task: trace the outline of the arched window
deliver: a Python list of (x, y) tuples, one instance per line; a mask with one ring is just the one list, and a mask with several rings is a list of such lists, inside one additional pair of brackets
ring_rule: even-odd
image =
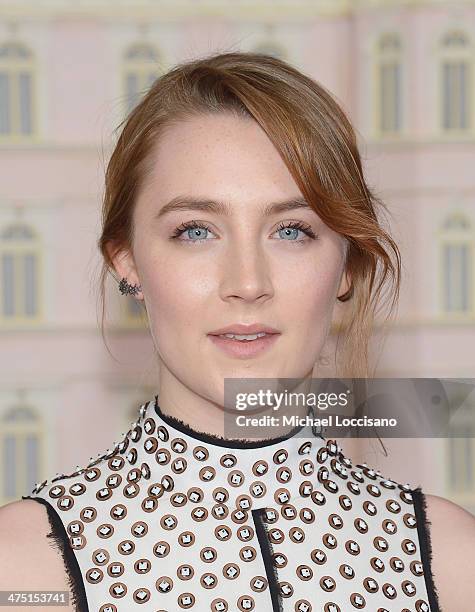
[(441, 61), (440, 65), (441, 77), (441, 126), (444, 131), (451, 130), (466, 130), (472, 127), (472, 108), (473, 70), (471, 56), (472, 48), (467, 36), (462, 31), (452, 31), (443, 37), (441, 45)]
[(28, 493), (42, 477), (42, 444), (43, 436), (41, 420), (36, 412), (29, 406), (21, 403), (8, 409), (0, 418), (0, 447), (1, 452), (0, 471), (0, 496), (3, 503), (16, 499)]
[(0, 45), (0, 137), (29, 136), (35, 131), (33, 117), (33, 80), (34, 68), (33, 55), (25, 45), (13, 41)]
[(39, 241), (33, 230), (26, 224), (19, 222), (8, 226), (0, 232), (0, 287), (1, 291), (0, 314), (0, 321), (5, 323), (10, 322), (21, 322), (27, 320), (37, 319), (40, 315), (39, 300), (39, 271), (40, 249)]
[(376, 131), (384, 135), (401, 132), (402, 127), (402, 47), (399, 35), (395, 33), (386, 33), (379, 38), (376, 48), (376, 101), (375, 108)]
[[(447, 469), (446, 475), (447, 481), (447, 488), (450, 494), (457, 502), (473, 512), (475, 508), (475, 404), (472, 400), (465, 409), (454, 412), (453, 421), (451, 425), (452, 435), (447, 438), (447, 459), (446, 463)], [(470, 402), (470, 398), (467, 398), (466, 402)]]
[(159, 75), (158, 65), (159, 57), (158, 51), (152, 45), (145, 43), (136, 43), (128, 48), (124, 57), (124, 84), (126, 100), (126, 110), (128, 114), (137, 104), (141, 98), (148, 90)]
[(442, 311), (448, 314), (453, 313), (467, 314), (473, 312), (474, 306), (474, 272), (473, 268), (474, 258), (474, 230), (466, 216), (460, 213), (453, 213), (447, 218), (442, 227), (441, 236), (442, 295)]

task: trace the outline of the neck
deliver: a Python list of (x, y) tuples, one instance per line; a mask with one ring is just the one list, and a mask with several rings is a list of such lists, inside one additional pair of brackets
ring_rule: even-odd
[[(242, 410), (225, 408), (223, 405), (197, 395), (181, 384), (168, 372), (168, 376), (160, 381), (160, 391), (158, 395), (159, 413), (165, 420), (169, 418), (172, 425), (180, 424), (182, 428), (203, 436), (207, 436), (214, 441), (220, 440), (227, 441), (232, 440), (246, 443), (257, 442), (256, 446), (260, 446), (267, 441), (276, 441), (297, 433), (302, 427), (284, 423), (282, 418), (284, 414), (297, 416), (303, 418), (308, 414), (308, 408), (301, 406), (289, 409), (282, 408), (276, 411), (270, 407), (264, 410), (255, 408)], [(294, 393), (304, 392), (308, 379), (303, 379), (296, 388), (290, 389)]]

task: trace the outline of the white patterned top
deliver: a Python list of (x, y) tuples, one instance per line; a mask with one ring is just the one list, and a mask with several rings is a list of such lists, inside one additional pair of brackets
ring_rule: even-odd
[(100, 612), (164, 611), (349, 612), (356, 609), (371, 612), (440, 612), (430, 566), (431, 555), (423, 492), (388, 479), (365, 464), (353, 465), (336, 441), (314, 436), (311, 426), (296, 429), (284, 436), (267, 440), (235, 440), (199, 432), (160, 410), (158, 397), (140, 407), (138, 418), (122, 441), (93, 462), (69, 475), (62, 474), (37, 485), (28, 497), (46, 505), (54, 539), (61, 548), (77, 610)]

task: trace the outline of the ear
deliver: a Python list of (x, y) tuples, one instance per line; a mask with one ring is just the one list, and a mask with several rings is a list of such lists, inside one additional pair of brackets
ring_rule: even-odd
[[(141, 285), (138, 275), (133, 255), (130, 249), (124, 247), (119, 249), (117, 247), (114, 243), (110, 242), (105, 246), (116, 273), (120, 282), (121, 279), (125, 277), (130, 285)], [(134, 296), (136, 299), (143, 300), (143, 291), (139, 291)]]

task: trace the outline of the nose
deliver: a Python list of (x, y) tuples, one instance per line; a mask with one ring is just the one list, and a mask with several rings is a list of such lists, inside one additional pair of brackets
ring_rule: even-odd
[(239, 299), (250, 302), (258, 300), (265, 301), (274, 296), (274, 291), (270, 266), (268, 259), (259, 246), (246, 241), (230, 245), (226, 253), (222, 266), (222, 277), (220, 285), (220, 297), (225, 301), (232, 299)]

